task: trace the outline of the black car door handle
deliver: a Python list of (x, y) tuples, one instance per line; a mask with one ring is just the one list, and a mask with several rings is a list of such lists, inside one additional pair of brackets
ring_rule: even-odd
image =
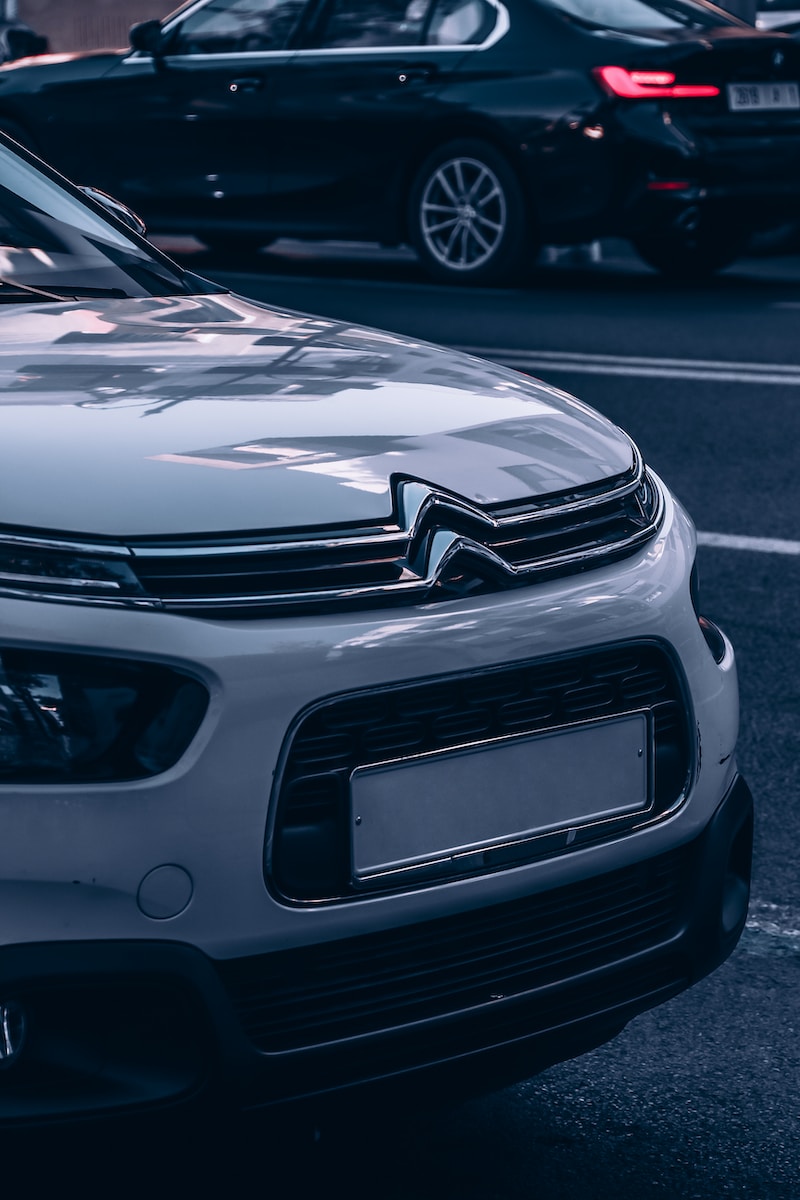
[(254, 92), (260, 90), (263, 86), (263, 79), (256, 77), (243, 77), (230, 82), (228, 86), (231, 93), (244, 92)]
[(428, 67), (416, 67), (398, 73), (397, 78), (399, 84), (404, 85), (411, 83), (419, 83), (428, 81), (435, 75), (436, 71), (435, 67), (432, 66)]

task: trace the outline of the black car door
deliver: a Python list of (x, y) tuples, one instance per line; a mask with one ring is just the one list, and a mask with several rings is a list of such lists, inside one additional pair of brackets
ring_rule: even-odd
[(305, 0), (204, 0), (165, 24), (160, 54), (131, 53), (104, 82), (104, 94), (97, 96), (99, 118), (104, 102), (114, 115), (115, 135), (104, 149), (120, 195), (159, 228), (202, 231), (206, 228), (263, 226), (272, 155), (274, 90), (276, 79), (292, 57), (291, 42), (305, 9)]
[(483, 0), (328, 0), (316, 25), (309, 27), (290, 66), (275, 83), (276, 146), (271, 166), (271, 210), (278, 226), (296, 233), (391, 240), (393, 204), (426, 122), (436, 116), (440, 93), (470, 50), (478, 50), (496, 29), (502, 6)]

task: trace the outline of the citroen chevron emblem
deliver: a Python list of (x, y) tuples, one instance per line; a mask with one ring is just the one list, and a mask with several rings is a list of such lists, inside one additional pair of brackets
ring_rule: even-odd
[[(484, 561), (490, 568), (508, 575), (512, 573), (503, 559), (487, 546), (448, 527), (446, 517), (469, 517), (485, 527), (497, 528), (500, 524), (485, 512), (462, 498), (430, 487), (416, 481), (402, 481), (398, 487), (398, 513), (400, 526), (407, 532), (408, 540), (407, 562), (413, 574), (430, 585), (440, 576), (448, 563), (457, 553), (467, 551)], [(418, 536), (425, 517), (434, 508), (442, 511), (445, 520), (436, 522), (434, 536), (423, 540)]]

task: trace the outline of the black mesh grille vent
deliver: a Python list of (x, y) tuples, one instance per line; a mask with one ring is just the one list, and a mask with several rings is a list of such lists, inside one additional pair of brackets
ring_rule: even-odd
[(321, 945), (216, 964), (250, 1039), (263, 1051), (282, 1051), (321, 1044), (446, 1015), (470, 1013), (491, 1004), (492, 997), (517, 998), (591, 970), (608, 966), (665, 942), (680, 920), (688, 866), (687, 851), (678, 850), (643, 863), (531, 897), (430, 922)]
[[(352, 894), (348, 831), (349, 775), (357, 767), (516, 734), (528, 734), (641, 709), (653, 713), (655, 744), (655, 816), (672, 807), (685, 787), (690, 764), (687, 716), (677, 675), (667, 654), (655, 643), (629, 644), (561, 660), (537, 661), (362, 694), (337, 696), (305, 715), (293, 733), (279, 780), (273, 854), (267, 870), (278, 891), (289, 900), (345, 899)], [(565, 851), (565, 835), (556, 833), (531, 842), (484, 853), (484, 870), (495, 870), (516, 862)], [(576, 847), (598, 836), (617, 836), (635, 819), (621, 818), (607, 825), (579, 830), (571, 846)]]

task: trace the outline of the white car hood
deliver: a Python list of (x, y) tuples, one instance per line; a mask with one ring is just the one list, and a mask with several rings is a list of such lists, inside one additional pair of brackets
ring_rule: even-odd
[(391, 517), (393, 477), (419, 479), (484, 506), (566, 491), (627, 471), (632, 463), (631, 441), (608, 420), (555, 388), (478, 359), (399, 336), (296, 313), (273, 310), (238, 296), (221, 295), (0, 306), (0, 528), (56, 531), (115, 538), (230, 533), (370, 523)]

